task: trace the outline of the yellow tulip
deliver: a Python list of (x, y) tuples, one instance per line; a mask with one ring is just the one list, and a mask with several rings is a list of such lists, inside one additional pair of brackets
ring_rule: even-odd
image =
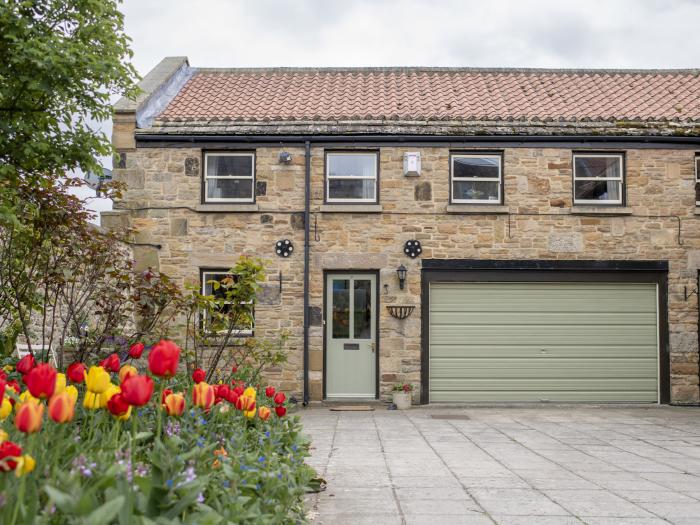
[(249, 387), (245, 389), (243, 395), (249, 397), (253, 398), (251, 399), (256, 399), (256, 392), (255, 388), (251, 387)]
[(87, 391), (97, 394), (101, 394), (107, 390), (111, 383), (109, 374), (103, 367), (97, 366), (91, 366), (88, 372), (85, 373), (85, 380)]
[(9, 399), (5, 397), (0, 405), (0, 420), (3, 420), (7, 418), (12, 411), (12, 405)]
[(125, 413), (120, 416), (116, 416), (116, 420), (117, 419), (121, 421), (125, 421), (129, 419), (132, 411), (132, 406), (129, 406), (126, 413)]
[(77, 388), (73, 385), (69, 385), (65, 388), (64, 392), (71, 398), (73, 404), (75, 404), (78, 398), (78, 392)]
[(7, 440), (8, 440), (9, 436), (9, 434), (5, 431), (1, 429), (0, 430), (0, 443), (2, 443)]
[(57, 373), (56, 378), (55, 387), (53, 395), (59, 394), (60, 393), (64, 391), (66, 387), (66, 375), (63, 373)]
[(121, 389), (116, 385), (110, 383), (108, 387), (100, 396), (100, 408), (105, 408), (110, 398), (116, 394), (121, 392)]
[(101, 395), (93, 392), (87, 391), (85, 395), (83, 402), (83, 406), (87, 409), (92, 409), (92, 410), (100, 408), (100, 399)]
[(31, 401), (36, 403), (40, 403), (39, 399), (31, 395), (32, 394), (28, 391), (30, 390), (26, 390), (20, 394), (18, 403), (16, 403), (15, 408), (17, 410), (21, 404), (26, 403), (24, 402)]
[(36, 465), (36, 461), (32, 456), (28, 454), (24, 454), (18, 459), (16, 468), (15, 469), (15, 475), (18, 477), (22, 476), (31, 472), (35, 469)]

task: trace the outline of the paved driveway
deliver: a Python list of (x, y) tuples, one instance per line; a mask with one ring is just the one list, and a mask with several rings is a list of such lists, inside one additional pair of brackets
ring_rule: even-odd
[(328, 482), (327, 491), (309, 498), (309, 516), (315, 524), (459, 524), (554, 525), (564, 524), (617, 525), (700, 524), (700, 408), (649, 407), (606, 408), (571, 406), (539, 408), (415, 408), (406, 412), (389, 411), (379, 406), (375, 412), (332, 412), (325, 408), (307, 408), (302, 415), (306, 431), (314, 439), (312, 463)]

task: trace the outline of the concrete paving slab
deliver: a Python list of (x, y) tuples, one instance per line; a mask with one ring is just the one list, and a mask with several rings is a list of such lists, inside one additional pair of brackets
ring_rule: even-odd
[[(429, 524), (570, 525), (584, 523), (591, 525), (700, 525), (700, 411), (694, 408), (613, 406), (520, 407), (415, 407), (409, 411), (331, 412), (321, 407), (302, 410), (303, 427), (312, 440), (311, 463), (328, 482), (327, 491), (306, 497), (309, 521), (316, 524)], [(469, 420), (432, 419), (434, 413), (468, 416)]]

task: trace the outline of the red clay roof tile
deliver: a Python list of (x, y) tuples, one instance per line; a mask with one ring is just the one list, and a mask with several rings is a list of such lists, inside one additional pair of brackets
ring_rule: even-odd
[(421, 120), (492, 121), (497, 120), (542, 121), (700, 121), (700, 71), (690, 70), (668, 71), (487, 70), (469, 69), (392, 68), (362, 69), (279, 69), (197, 70), (158, 118), (162, 121), (225, 120), (246, 122), (332, 120), (387, 120), (408, 121)]

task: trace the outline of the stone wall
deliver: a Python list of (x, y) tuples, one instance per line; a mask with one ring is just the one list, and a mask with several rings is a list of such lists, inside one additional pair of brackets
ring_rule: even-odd
[[(310, 339), (310, 389), (313, 400), (322, 397), (323, 330), (319, 314), (323, 306), (323, 270), (371, 269), (380, 271), (380, 386), (384, 398), (397, 379), (420, 383), (420, 258), (669, 260), (669, 316), (673, 402), (698, 402), (697, 297), (684, 299), (684, 287), (694, 291), (700, 259), (700, 239), (694, 197), (694, 152), (689, 150), (635, 149), (626, 150), (627, 206), (612, 217), (572, 206), (572, 153), (570, 149), (539, 148), (505, 148), (503, 169), (507, 215), (501, 207), (487, 214), (473, 207), (449, 208), (449, 149), (444, 147), (406, 148), (380, 147), (380, 213), (347, 213), (324, 206), (324, 149), (312, 147), (311, 275), (310, 303), (314, 310)], [(242, 254), (259, 255), (267, 260), (267, 292), (256, 312), (256, 336), (271, 336), (283, 327), (292, 331), (288, 366), (271, 374), (271, 380), (290, 392), (302, 392), (304, 149), (274, 146), (256, 149), (257, 206), (210, 208), (200, 205), (202, 150), (190, 148), (142, 148), (122, 151), (114, 175), (130, 187), (106, 221), (123, 226), (125, 219), (138, 230), (135, 241), (162, 247), (138, 246), (136, 257), (154, 264), (178, 281), (198, 280), (200, 267), (228, 267)], [(422, 174), (418, 177), (403, 177), (403, 153), (418, 150), (422, 156)], [(416, 304), (414, 314), (402, 322), (389, 316), (385, 304)], [(423, 245), (422, 257), (412, 261), (402, 253), (404, 241), (417, 238)], [(295, 247), (294, 255), (284, 260), (274, 254), (274, 242), (291, 238)], [(407, 286), (400, 291), (394, 270), (402, 263), (408, 268)], [(294, 160), (288, 165), (277, 163), (280, 151), (291, 151)], [(682, 229), (679, 243), (678, 220)]]

